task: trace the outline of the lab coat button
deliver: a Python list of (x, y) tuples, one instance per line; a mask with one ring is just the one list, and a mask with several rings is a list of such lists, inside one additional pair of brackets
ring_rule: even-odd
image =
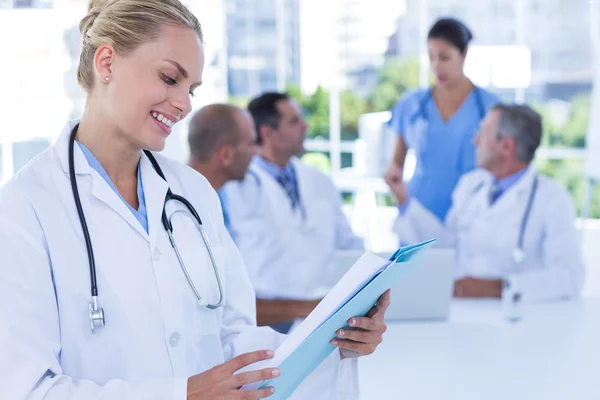
[(180, 334), (177, 332), (176, 332), (172, 334), (169, 339), (169, 344), (173, 347), (177, 346), (177, 345), (182, 338)]
[(161, 251), (157, 248), (156, 248), (153, 255), (153, 260), (157, 262), (160, 261), (161, 257)]

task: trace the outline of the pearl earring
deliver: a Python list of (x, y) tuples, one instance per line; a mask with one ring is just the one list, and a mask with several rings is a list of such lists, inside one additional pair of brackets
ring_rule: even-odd
[(105, 79), (105, 81), (109, 81), (109, 76), (106, 76)]

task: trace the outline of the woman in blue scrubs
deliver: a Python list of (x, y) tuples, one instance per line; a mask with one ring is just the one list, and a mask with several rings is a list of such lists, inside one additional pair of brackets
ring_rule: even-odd
[[(431, 28), (428, 35), (428, 49), (431, 68), (435, 75), (436, 83), (432, 88), (413, 90), (405, 93), (393, 107), (392, 116), (388, 124), (398, 135), (393, 160), (386, 173), (386, 182), (394, 189), (401, 212), (408, 207), (409, 197), (414, 197), (443, 222), (451, 204), (451, 195), (460, 177), (475, 168), (475, 150), (473, 139), (485, 114), (489, 108), (500, 101), (496, 96), (485, 90), (474, 85), (464, 74), (464, 65), (468, 45), (473, 35), (463, 23), (455, 19), (440, 19)], [(398, 195), (398, 186), (402, 181), (404, 162), (408, 149), (413, 149), (417, 160), (414, 176), (407, 184), (404, 192), (406, 196)]]

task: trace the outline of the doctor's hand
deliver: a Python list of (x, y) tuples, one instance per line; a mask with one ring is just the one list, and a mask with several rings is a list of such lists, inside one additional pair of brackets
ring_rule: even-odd
[(383, 334), (387, 328), (383, 318), (390, 303), (391, 291), (387, 290), (379, 299), (377, 303), (369, 312), (366, 317), (356, 317), (352, 318), (348, 321), (349, 329), (341, 329), (336, 332), (337, 337), (330, 342), (340, 349), (341, 359), (350, 358), (354, 358), (366, 355), (372, 354), (383, 340)]
[(401, 167), (396, 163), (395, 162), (391, 162), (386, 171), (384, 177), (385, 180), (388, 185), (391, 185), (392, 182), (402, 181), (403, 179), (403, 171)]
[(398, 205), (404, 205), (408, 200), (408, 192), (402, 176), (402, 171), (396, 164), (392, 164), (389, 169), (385, 176), (385, 180), (396, 199)]
[(488, 280), (469, 277), (465, 277), (456, 281), (454, 285), (454, 297), (461, 298), (500, 298), (502, 294), (503, 283), (502, 280)]
[(243, 368), (256, 362), (266, 360), (272, 358), (274, 354), (272, 351), (258, 351), (244, 354), (243, 354), (198, 375), (193, 376), (188, 379), (187, 400), (213, 400), (246, 399), (250, 400), (261, 399), (269, 397), (274, 393), (274, 388), (268, 387), (263, 389), (253, 390), (240, 390), (241, 386), (273, 378), (279, 376), (280, 372), (277, 368), (269, 368), (256, 371), (239, 373), (234, 375), (234, 373)]

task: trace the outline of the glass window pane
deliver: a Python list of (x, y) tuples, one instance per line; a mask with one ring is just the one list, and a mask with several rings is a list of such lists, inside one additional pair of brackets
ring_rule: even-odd
[(23, 142), (13, 143), (13, 167), (15, 172), (19, 171), (23, 167), (32, 159), (41, 152), (47, 148), (50, 144), (49, 140), (45, 139), (39, 139)]
[(15, 8), (13, 9), (30, 8), (52, 8), (53, 6), (54, 0), (0, 0), (0, 8), (8, 9)]

